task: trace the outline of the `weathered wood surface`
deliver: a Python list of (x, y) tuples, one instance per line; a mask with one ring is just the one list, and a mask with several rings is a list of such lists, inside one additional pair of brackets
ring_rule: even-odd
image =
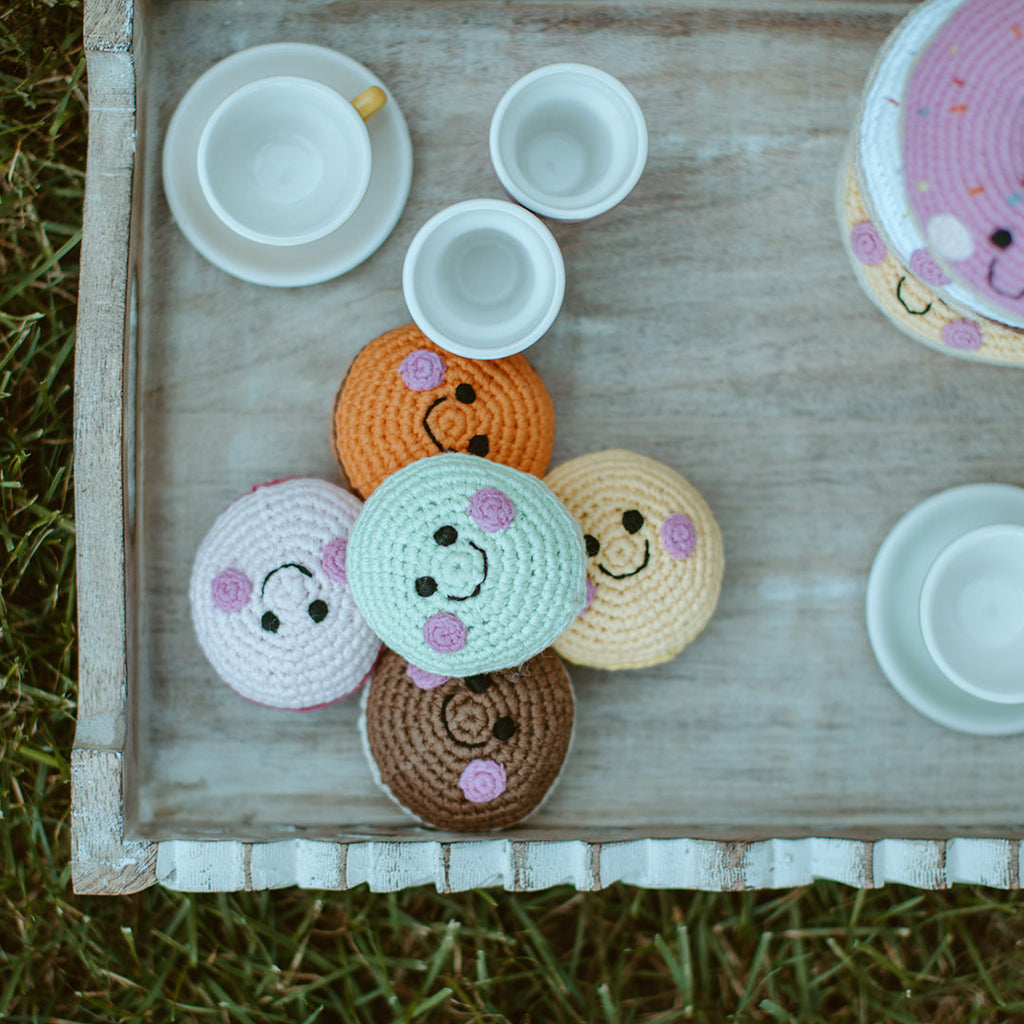
[[(863, 82), (880, 45), (909, 5), (857, 0), (658, 3), (299, 3), (162, 0), (147, 10), (141, 145), (138, 472), (138, 642), (132, 713), (139, 741), (129, 760), (128, 834), (160, 842), (155, 878), (181, 888), (368, 882), (383, 888), (423, 880), (454, 888), (486, 882), (524, 888), (566, 879), (586, 889), (620, 878), (643, 885), (791, 885), (819, 875), (867, 885), (893, 880), (934, 887), (962, 879), (1018, 886), (1024, 743), (958, 735), (921, 718), (890, 689), (870, 654), (862, 615), (867, 572), (878, 545), (900, 514), (937, 489), (971, 481), (1021, 482), (1024, 459), (1024, 375), (946, 358), (908, 341), (872, 309), (847, 267), (832, 205), (836, 176)], [(337, 478), (327, 436), (333, 390), (361, 345), (409, 318), (401, 294), (401, 261), (415, 230), (440, 207), (467, 197), (502, 195), (487, 156), (489, 114), (508, 85), (531, 68), (561, 59), (589, 62), (620, 76), (641, 103), (651, 132), (648, 166), (634, 193), (617, 209), (583, 225), (551, 224), (567, 261), (567, 299), (553, 330), (528, 353), (553, 395), (558, 416), (555, 462), (602, 447), (629, 447), (673, 465), (703, 492), (722, 525), (728, 567), (719, 611), (706, 632), (672, 664), (636, 672), (573, 671), (578, 700), (577, 743), (558, 790), (524, 831), (466, 845), (416, 829), (374, 788), (357, 739), (355, 702), (300, 716), (247, 705), (214, 680), (192, 636), (186, 590), (192, 555), (215, 515), (254, 482), (295, 473)], [(278, 290), (241, 283), (204, 261), (172, 223), (160, 186), (160, 143), (170, 115), (192, 80), (236, 49), (277, 40), (320, 42), (362, 61), (384, 80), (410, 122), (416, 163), (410, 202), (395, 232), (372, 259), (338, 280), (311, 288)], [(950, 836), (872, 843), (826, 836)], [(317, 839), (286, 839), (295, 826)], [(349, 847), (326, 839), (370, 837)]]

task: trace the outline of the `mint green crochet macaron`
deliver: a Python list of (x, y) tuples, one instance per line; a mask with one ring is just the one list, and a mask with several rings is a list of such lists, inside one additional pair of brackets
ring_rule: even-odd
[(417, 669), (450, 678), (495, 671), (522, 664), (553, 643), (581, 612), (586, 598), (585, 547), (580, 526), (547, 486), (529, 474), (470, 455), (449, 452), (414, 462), (385, 479), (369, 498), (352, 531), (347, 551), (346, 570), (354, 599), (373, 632)]

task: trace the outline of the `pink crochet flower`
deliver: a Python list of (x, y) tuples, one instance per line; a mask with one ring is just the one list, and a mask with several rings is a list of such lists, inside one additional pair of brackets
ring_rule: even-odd
[(477, 804), (490, 802), (502, 794), (507, 789), (507, 779), (504, 767), (493, 760), (473, 759), (462, 772), (458, 784), (467, 800)]
[(947, 346), (954, 349), (963, 350), (975, 350), (981, 347), (983, 343), (983, 337), (981, 329), (977, 323), (966, 319), (959, 319), (949, 323), (943, 328), (942, 337)]
[(227, 612), (238, 612), (245, 606), (249, 599), (252, 589), (252, 584), (241, 571), (234, 569), (228, 569), (219, 573), (213, 580), (211, 586), (211, 595), (213, 603), (218, 609)]
[(863, 221), (854, 226), (850, 233), (850, 244), (855, 257), (867, 266), (875, 266), (884, 261), (887, 255), (887, 250), (874, 226), (868, 221)]
[(328, 578), (334, 583), (343, 584), (347, 582), (345, 564), (347, 541), (341, 538), (335, 538), (323, 547), (321, 558), (321, 564)]
[(665, 549), (670, 556), (677, 559), (684, 559), (690, 557), (695, 549), (697, 538), (695, 527), (691, 519), (685, 513), (674, 513), (666, 518), (660, 530), (660, 538)]
[(507, 528), (515, 520), (515, 510), (512, 500), (500, 490), (490, 487), (485, 487), (475, 492), (470, 499), (467, 511), (469, 518), (484, 532), (493, 533)]
[(452, 677), (443, 675), (432, 673), (413, 665), (408, 665), (406, 672), (407, 676), (413, 681), (415, 685), (422, 689), (427, 690), (433, 689), (447, 682)]
[(428, 391), (438, 386), (444, 381), (446, 366), (444, 361), (437, 353), (424, 349), (420, 349), (408, 354), (400, 364), (399, 373), (406, 386), (412, 391)]
[(432, 649), (441, 653), (454, 653), (460, 650), (465, 646), (467, 638), (467, 629), (463, 622), (456, 616), (449, 613), (439, 612), (428, 618), (423, 628), (423, 634), (426, 642)]
[(950, 283), (950, 279), (934, 260), (926, 249), (920, 248), (912, 253), (909, 264), (909, 269), (914, 276), (926, 284), (934, 286), (942, 286)]

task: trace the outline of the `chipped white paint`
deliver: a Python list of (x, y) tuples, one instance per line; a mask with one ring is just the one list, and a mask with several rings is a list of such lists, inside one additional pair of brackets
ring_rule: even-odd
[(1018, 868), (1020, 843), (1016, 841), (978, 838), (954, 838), (946, 844), (946, 874), (948, 884), (970, 882), (1004, 889), (1020, 887)]
[[(122, 894), (156, 883), (187, 891), (302, 888), (601, 888), (611, 884), (718, 890), (791, 887), (826, 878), (854, 886), (1021, 885), (1021, 841), (978, 837), (1020, 821), (1021, 747), (950, 735), (907, 709), (880, 677), (863, 635), (862, 590), (872, 552), (900, 511), (980, 464), (1010, 479), (1024, 458), (1024, 418), (1013, 383), (908, 347), (863, 301), (832, 232), (830, 188), (863, 75), (899, 8), (866, 0), (697, 0), (601, 6), (597, 32), (587, 23), (591, 5), (511, 7), (481, 2), (453, 35), (450, 6), (403, 9), (418, 56), (395, 53), (393, 15), (370, 3), (291, 5), (292, 29), (349, 51), (387, 78), (419, 138), (454, 148), (477, 123), (482, 156), (458, 170), (423, 161), (407, 215), (375, 258), (337, 283), (273, 296), (229, 279), (200, 260), (168, 220), (158, 181), (160, 131), (187, 83), (224, 52), (269, 40), (271, 0), (251, 0), (243, 21), (235, 4), (209, 0), (180, 18), (172, 1), (133, 13), (131, 0), (86, 0), (91, 113), (76, 380), (76, 493), (79, 539), (81, 697), (72, 769), (75, 890)], [(559, 405), (559, 458), (609, 444), (642, 447), (687, 471), (719, 512), (731, 564), (719, 612), (706, 634), (666, 670), (619, 677), (576, 671), (581, 740), (559, 788), (526, 830), (476, 837), (436, 837), (408, 822), (373, 789), (345, 703), (302, 720), (241, 706), (206, 680), (185, 613), (166, 601), (204, 528), (160, 497), (186, 485), (198, 508), (218, 508), (261, 471), (288, 473), (296, 453), (321, 452), (308, 471), (330, 476), (334, 461), (309, 428), (356, 347), (406, 316), (400, 295), (401, 256), (417, 225), (461, 191), (498, 192), (486, 163), (486, 105), (531, 64), (564, 57), (565, 50), (612, 68), (636, 91), (653, 128), (650, 166), (631, 198), (596, 223), (557, 228), (573, 281), (552, 335), (530, 352)], [(147, 16), (167, 52), (149, 53), (147, 83), (134, 81)], [(133, 268), (139, 267), (139, 401), (134, 407)], [(469, 82), (448, 111), (431, 94), (447, 77)], [(258, 405), (271, 418), (273, 431), (229, 430)], [(704, 92), (687, 105), (680, 61)], [(779, 18), (750, 18), (751, 10), (799, 15), (795, 33)], [(324, 340), (324, 319), (362, 325)], [(758, 53), (780, 55), (750, 86)], [(134, 819), (152, 835), (179, 837), (150, 842), (130, 837)], [(658, 26), (679, 16), (688, 30), (673, 36)], [(222, 445), (190, 445), (196, 427)], [(887, 831), (931, 834), (935, 839), (883, 838)], [(138, 481), (134, 454), (136, 413), (140, 428)], [(999, 419), (1001, 431), (970, 430)]]

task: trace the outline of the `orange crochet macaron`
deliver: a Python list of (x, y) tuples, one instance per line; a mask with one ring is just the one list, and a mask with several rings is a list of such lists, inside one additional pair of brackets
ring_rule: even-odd
[(418, 459), (449, 450), (477, 455), (537, 476), (543, 475), (551, 456), (555, 425), (554, 406), (542, 380), (522, 355), (492, 360), (472, 360), (451, 354), (431, 342), (414, 324), (387, 331), (359, 352), (337, 392), (332, 419), (332, 445), (340, 467), (354, 491), (365, 499), (391, 473)]

